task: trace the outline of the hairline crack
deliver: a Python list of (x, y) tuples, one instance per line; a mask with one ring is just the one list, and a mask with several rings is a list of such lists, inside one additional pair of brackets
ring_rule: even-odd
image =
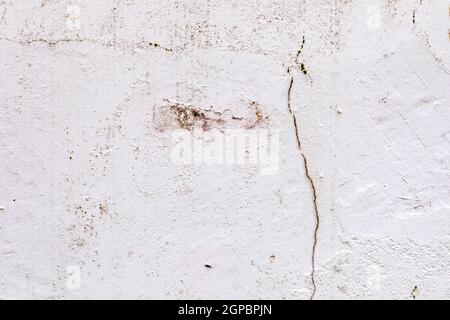
[(313, 289), (310, 298), (312, 301), (316, 293), (315, 272), (315, 260), (317, 243), (317, 239), (320, 222), (320, 216), (317, 203), (317, 193), (314, 181), (311, 177), (307, 158), (302, 148), (302, 145), (300, 137), (299, 127), (297, 123), (297, 118), (291, 107), (291, 94), (294, 82), (294, 78), (289, 67), (288, 72), (290, 76), (290, 80), (287, 97), (288, 99), (288, 110), (291, 115), (295, 130), (297, 143), (303, 162), (306, 176), (308, 180), (312, 190), (313, 198), (313, 204), (315, 213), (315, 217), (316, 221), (313, 236), (313, 242), (311, 258), (311, 272), (310, 276)]

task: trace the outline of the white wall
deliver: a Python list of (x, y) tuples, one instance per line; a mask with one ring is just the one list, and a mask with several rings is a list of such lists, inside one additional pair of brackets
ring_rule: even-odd
[[(336, 299), (355, 298), (436, 299), (450, 298), (450, 236), (449, 232), (450, 158), (450, 73), (449, 2), (444, 0), (368, 1), (332, 0), (179, 0), (66, 1), (62, 0), (0, 0), (0, 298), (190, 298), (211, 298)], [(209, 164), (204, 160), (180, 165), (174, 153), (178, 146), (175, 134), (205, 134), (204, 144), (223, 146), (208, 134), (236, 133), (240, 136), (271, 138), (274, 170), (264, 171), (261, 158), (246, 164)], [(252, 144), (262, 153), (265, 146)]]

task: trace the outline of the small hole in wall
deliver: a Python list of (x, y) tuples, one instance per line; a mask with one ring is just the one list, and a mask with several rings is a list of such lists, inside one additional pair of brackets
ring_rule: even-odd
[(212, 266), (209, 264), (205, 264), (204, 267), (208, 269), (212, 269)]

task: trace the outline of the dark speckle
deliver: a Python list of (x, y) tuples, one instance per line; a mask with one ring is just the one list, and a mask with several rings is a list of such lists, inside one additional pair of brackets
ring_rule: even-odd
[(413, 299), (416, 299), (416, 295), (417, 296), (419, 292), (419, 288), (416, 286), (415, 285), (412, 291), (411, 290), (411, 295)]
[(204, 267), (208, 269), (212, 269), (212, 266), (209, 264), (205, 264)]
[(305, 67), (305, 65), (306, 64), (302, 63), (300, 65), (301, 72), (305, 75), (309, 74), (308, 73)]

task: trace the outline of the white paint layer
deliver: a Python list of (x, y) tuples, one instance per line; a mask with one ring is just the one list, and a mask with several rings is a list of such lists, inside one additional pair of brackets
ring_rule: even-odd
[(22, 0), (0, 2), (0, 299), (100, 299), (257, 299), (450, 299), (450, 108), (450, 22), (448, 1), (265, 0), (107, 1)]

